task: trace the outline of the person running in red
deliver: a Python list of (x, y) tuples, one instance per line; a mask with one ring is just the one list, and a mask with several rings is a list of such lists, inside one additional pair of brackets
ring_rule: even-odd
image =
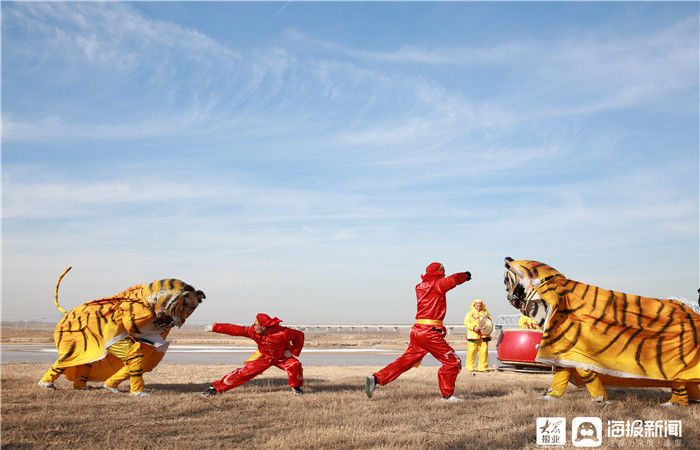
[(257, 343), (260, 356), (254, 359), (249, 359), (243, 366), (231, 372), (218, 381), (214, 381), (202, 395), (210, 396), (222, 393), (234, 387), (244, 384), (274, 365), (288, 374), (288, 383), (295, 394), (302, 394), (303, 376), (302, 363), (295, 357), (300, 355), (304, 342), (304, 332), (278, 325), (282, 322), (278, 317), (271, 318), (266, 314), (257, 314), (254, 324), (248, 327), (222, 323), (216, 323), (207, 327), (205, 331), (211, 331), (236, 336), (244, 336), (252, 339)]
[(442, 323), (446, 313), (446, 292), (471, 279), (471, 275), (468, 271), (445, 276), (445, 269), (442, 264), (434, 262), (426, 267), (426, 274), (421, 276), (422, 282), (416, 286), (417, 304), (416, 324), (411, 329), (409, 346), (402, 356), (381, 370), (368, 377), (366, 381), (366, 395), (371, 398), (376, 387), (386, 385), (397, 378), (412, 367), (416, 367), (428, 352), (443, 364), (438, 373), (439, 387), (444, 400), (452, 402), (458, 402), (462, 400), (454, 396), (456, 378), (461, 369), (461, 361), (455, 352), (445, 340), (446, 330)]

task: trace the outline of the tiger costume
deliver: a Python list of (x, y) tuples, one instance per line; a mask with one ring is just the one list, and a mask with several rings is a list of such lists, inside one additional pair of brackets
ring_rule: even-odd
[(204, 293), (177, 279), (166, 279), (134, 286), (114, 296), (88, 302), (67, 312), (58, 304), (58, 289), (61, 279), (72, 268), (68, 267), (59, 278), (56, 287), (55, 300), (57, 308), (65, 315), (55, 328), (54, 339), (60, 356), (38, 383), (41, 387), (55, 389), (54, 382), (62, 373), (78, 389), (84, 388), (88, 381), (105, 381), (104, 387), (113, 392), (119, 392), (117, 386), (129, 377), (131, 395), (146, 395), (144, 391), (143, 373), (150, 371), (159, 363), (169, 346), (165, 338), (173, 326), (180, 327), (193, 312), (205, 297)]
[(668, 299), (647, 298), (603, 289), (569, 279), (548, 265), (535, 261), (516, 261), (506, 257), (505, 283), (509, 302), (524, 314), (535, 319), (544, 332), (538, 351), (536, 361), (556, 366), (554, 383), (544, 397), (557, 398), (562, 396), (570, 376), (574, 375), (578, 384), (585, 384), (594, 400), (608, 400), (603, 385), (624, 386), (666, 386), (672, 388), (672, 396), (668, 404), (687, 405), (689, 401), (700, 401), (700, 351), (698, 343), (700, 330), (700, 316), (684, 303)]

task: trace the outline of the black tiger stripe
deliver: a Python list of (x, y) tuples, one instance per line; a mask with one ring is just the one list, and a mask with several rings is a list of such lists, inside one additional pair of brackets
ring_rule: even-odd
[(585, 384), (589, 384), (596, 381), (597, 380), (597, 376), (594, 372), (591, 377), (589, 379), (583, 380)]
[(59, 358), (58, 362), (61, 362), (66, 360), (72, 356), (75, 351), (76, 344), (74, 341), (66, 354), (65, 354), (60, 358)]
[(631, 328), (631, 326), (627, 326), (622, 330), (611, 340), (608, 343), (605, 347), (595, 353), (596, 356), (601, 354), (603, 353), (611, 347), (621, 336)]
[[(592, 326), (594, 329), (600, 321), (604, 318), (605, 318), (605, 313), (608, 308), (612, 303), (613, 293), (613, 291), (609, 291), (610, 293), (606, 302), (606, 303), (598, 317), (594, 322)], [(616, 317), (615, 318), (615, 322), (617, 322)]]
[(622, 305), (622, 314), (621, 321), (623, 324), (626, 323), (626, 316), (628, 307), (628, 303), (627, 294), (623, 292)]
[(658, 341), (656, 347), (656, 353), (657, 351), (656, 358), (657, 364), (662, 375), (664, 379), (668, 379), (663, 369), (663, 363), (661, 358), (662, 354), (662, 348), (664, 337), (660, 337)]
[(638, 327), (642, 328), (642, 315), (643, 315), (642, 311), (641, 300), (641, 296), (637, 295), (636, 301), (638, 312), (637, 319)]
[(57, 350), (59, 347), (60, 349), (60, 344), (62, 340), (63, 335), (63, 331), (59, 331), (58, 334), (59, 335), (58, 340), (56, 343)]
[[(559, 341), (574, 325), (572, 321), (567, 328), (555, 338), (549, 342), (546, 343), (546, 345), (552, 345)], [(556, 327), (552, 327), (553, 330)], [(544, 337), (543, 335), (543, 339), (544, 341)]]
[(698, 332), (695, 323), (691, 314), (686, 312), (686, 316), (689, 320), (690, 325), (693, 333), (694, 343), (696, 347), (698, 344)]
[(557, 292), (560, 296), (564, 296), (575, 291), (575, 290), (578, 285), (578, 283), (574, 281), (575, 285), (572, 288), (568, 289), (564, 289), (567, 285), (568, 287), (569, 282), (571, 282), (574, 280), (569, 280), (565, 285), (561, 286), (558, 287), (562, 289), (562, 290), (558, 292)]
[(580, 297), (581, 299), (585, 301), (587, 293), (590, 287), (590, 285), (585, 284), (586, 287), (583, 293)]
[(568, 346), (554, 353), (558, 354), (565, 353), (572, 349), (578, 342), (581, 332), (581, 324), (579, 323), (574, 337), (570, 342)]
[(644, 343), (645, 343), (646, 339), (647, 338), (643, 339), (642, 339), (637, 349), (635, 356), (635, 360), (638, 366), (642, 371), (645, 377), (646, 375), (647, 377), (647, 373), (644, 367), (641, 363), (641, 355)]
[(528, 277), (532, 279), (533, 277), (534, 279), (532, 271), (527, 267), (523, 267), (524, 269), (527, 273)]
[(621, 351), (617, 354), (618, 356), (622, 354), (633, 341), (643, 330), (643, 328), (638, 328), (636, 332), (628, 339)]
[(673, 321), (673, 317), (676, 310), (672, 309), (671, 313), (668, 320), (661, 329), (652, 336), (652, 338), (657, 338), (663, 334), (671, 324)]
[(569, 309), (557, 310), (555, 314), (571, 314), (581, 309), (586, 305), (582, 304), (577, 307), (572, 309)]
[(83, 351), (86, 351), (87, 349), (87, 336), (84, 329), (81, 329), (80, 332), (82, 334), (83, 338)]
[(679, 389), (673, 388), (672, 389), (672, 393), (674, 394), (683, 396), (687, 394), (687, 389), (683, 388), (677, 388)]
[(130, 320), (133, 328), (136, 334), (141, 334), (140, 330), (139, 329), (136, 324), (135, 316), (132, 313), (130, 316)]
[(599, 288), (596, 285), (595, 290), (593, 295), (594, 297), (591, 311), (594, 311), (596, 308), (598, 297)]
[(554, 285), (548, 287), (538, 294), (540, 294), (540, 296), (558, 288), (558, 286)]
[(537, 270), (538, 268), (546, 265), (546, 264), (539, 262), (538, 263), (532, 266), (532, 269), (536, 271), (534, 272), (538, 275), (539, 275)]
[(131, 361), (137, 359), (142, 358), (145, 356), (143, 355), (137, 355), (133, 356), (124, 360), (124, 363), (127, 363)]
[(95, 341), (99, 344), (101, 340), (90, 328), (87, 328), (90, 333), (93, 337)]
[(684, 312), (688, 312), (692, 311), (692, 309), (688, 307), (685, 303), (681, 302), (675, 302)]
[(589, 371), (585, 371), (584, 375), (581, 376), (581, 379), (585, 382), (589, 381), (595, 378), (596, 375), (595, 372)]
[(647, 328), (650, 328), (658, 319), (659, 321), (661, 311), (665, 308), (665, 304), (662, 302), (661, 301), (660, 306), (654, 318), (647, 324)]
[(679, 344), (680, 355), (680, 359), (684, 366), (687, 366), (687, 362), (685, 361), (684, 354), (684, 339), (685, 329), (684, 322), (681, 320), (680, 324), (681, 330), (679, 338), (680, 346)]
[(101, 323), (101, 322), (104, 317), (100, 314), (96, 314), (96, 322), (98, 330), (99, 335), (102, 336), (103, 334)]

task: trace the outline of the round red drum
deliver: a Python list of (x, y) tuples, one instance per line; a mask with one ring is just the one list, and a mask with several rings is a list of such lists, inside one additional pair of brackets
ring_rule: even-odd
[(537, 352), (537, 346), (540, 342), (542, 338), (543, 332), (538, 330), (524, 329), (504, 329), (499, 337), (497, 347), (497, 359), (502, 362), (506, 363), (511, 362), (516, 363), (535, 364), (540, 365), (535, 360)]

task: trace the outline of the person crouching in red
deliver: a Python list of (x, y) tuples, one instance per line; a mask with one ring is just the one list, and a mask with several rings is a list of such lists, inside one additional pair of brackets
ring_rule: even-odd
[(435, 357), (442, 365), (438, 372), (439, 387), (444, 400), (452, 402), (458, 402), (462, 400), (454, 396), (456, 378), (461, 369), (461, 361), (454, 350), (445, 340), (446, 329), (443, 325), (443, 320), (446, 314), (446, 292), (471, 279), (471, 275), (468, 271), (445, 276), (445, 269), (442, 264), (434, 262), (426, 267), (426, 274), (421, 276), (422, 282), (416, 286), (417, 304), (416, 322), (411, 330), (409, 345), (403, 355), (383, 369), (368, 377), (366, 381), (366, 395), (371, 398), (375, 389), (379, 385), (383, 386), (398, 378), (401, 374), (413, 367), (417, 367), (424, 356), (429, 353)]
[(210, 396), (222, 393), (232, 388), (246, 383), (272, 366), (276, 366), (286, 372), (288, 376), (288, 383), (295, 394), (302, 394), (303, 376), (302, 363), (295, 357), (300, 355), (304, 342), (304, 332), (278, 325), (282, 322), (278, 317), (271, 318), (266, 314), (257, 314), (254, 324), (248, 327), (222, 323), (216, 323), (207, 327), (205, 331), (209, 331), (236, 336), (243, 336), (253, 339), (258, 345), (259, 358), (250, 358), (243, 366), (231, 372), (218, 381), (214, 381), (202, 395)]

